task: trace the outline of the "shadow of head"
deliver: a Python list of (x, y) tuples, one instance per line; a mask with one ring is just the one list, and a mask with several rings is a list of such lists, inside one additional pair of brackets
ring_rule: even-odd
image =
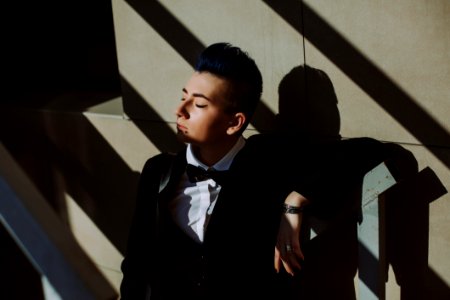
[(341, 138), (339, 133), (340, 129), (340, 119), (337, 105), (338, 101), (331, 81), (327, 74), (323, 71), (306, 65), (302, 65), (293, 68), (281, 81), (278, 88), (279, 98), (279, 112), (276, 118), (276, 127), (279, 131), (294, 133), (298, 136), (316, 140), (337, 140)]

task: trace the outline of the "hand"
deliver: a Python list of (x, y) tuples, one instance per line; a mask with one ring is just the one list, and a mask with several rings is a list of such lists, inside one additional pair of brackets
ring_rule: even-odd
[(281, 263), (288, 274), (294, 276), (294, 270), (300, 270), (301, 268), (300, 261), (305, 260), (300, 245), (300, 232), (301, 214), (283, 214), (280, 224), (275, 250), (274, 265), (277, 272), (281, 271), (280, 270)]
[[(300, 236), (303, 213), (293, 214), (284, 213), (281, 218), (277, 239), (277, 243), (275, 248), (274, 263), (274, 267), (278, 273), (280, 270), (281, 263), (288, 274), (294, 276), (294, 270), (300, 270), (301, 266), (300, 262), (304, 260), (304, 256), (300, 246)], [(302, 206), (307, 204), (309, 202), (303, 196), (295, 192), (293, 192), (286, 197), (285, 203), (296, 206)]]

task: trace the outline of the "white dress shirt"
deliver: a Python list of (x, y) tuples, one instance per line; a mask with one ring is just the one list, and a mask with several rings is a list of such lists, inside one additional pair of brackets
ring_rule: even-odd
[[(175, 192), (175, 197), (169, 202), (169, 209), (176, 224), (189, 236), (197, 242), (202, 243), (207, 226), (217, 200), (221, 187), (219, 184), (212, 179), (192, 183), (189, 180), (185, 171)], [(230, 151), (218, 162), (210, 168), (220, 171), (228, 170), (235, 156), (245, 146), (245, 139), (241, 137)], [(187, 163), (200, 167), (206, 170), (209, 167), (202, 163), (195, 157), (190, 144), (187, 147), (186, 155)]]

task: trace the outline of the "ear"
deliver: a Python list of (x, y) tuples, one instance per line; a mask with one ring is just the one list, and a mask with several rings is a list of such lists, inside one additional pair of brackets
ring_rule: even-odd
[(246, 115), (241, 112), (234, 114), (229, 122), (229, 126), (227, 130), (227, 134), (230, 135), (231, 135), (235, 134), (241, 130), (245, 123), (247, 118), (246, 119)]

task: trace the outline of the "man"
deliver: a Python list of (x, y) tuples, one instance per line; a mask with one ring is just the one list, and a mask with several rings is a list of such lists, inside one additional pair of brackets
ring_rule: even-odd
[[(160, 154), (148, 160), (142, 172), (138, 192), (136, 211), (122, 268), (124, 277), (121, 286), (121, 299), (257, 299), (268, 296), (283, 297), (284, 286), (279, 274), (281, 263), (290, 274), (300, 267), (299, 262), (302, 258), (298, 237), (301, 221), (301, 210), (308, 202), (307, 198), (310, 174), (307, 161), (299, 159), (292, 160), (289, 152), (294, 149), (282, 146), (283, 140), (276, 141), (260, 136), (253, 136), (246, 140), (242, 135), (249, 123), (259, 101), (262, 91), (262, 80), (260, 72), (253, 59), (240, 49), (226, 43), (217, 43), (206, 48), (199, 57), (194, 73), (182, 90), (182, 99), (176, 111), (178, 138), (187, 144), (186, 149), (175, 155)], [(295, 149), (295, 158), (309, 157), (301, 152), (306, 150)], [(276, 245), (274, 264), (274, 249)]]

